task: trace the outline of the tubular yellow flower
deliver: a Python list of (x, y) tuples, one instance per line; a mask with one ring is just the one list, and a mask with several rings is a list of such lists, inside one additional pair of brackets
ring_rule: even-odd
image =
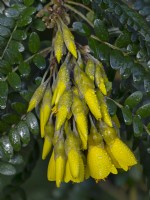
[(120, 167), (119, 168), (121, 167), (122, 168), (126, 171), (132, 166), (137, 164), (137, 161), (134, 155), (125, 143), (123, 143), (118, 137), (116, 138), (115, 139), (111, 145), (107, 145), (108, 153), (110, 152), (110, 156), (118, 163)]
[(84, 175), (85, 177), (84, 173), (85, 169), (84, 170), (84, 165), (81, 155), (79, 158), (79, 174), (77, 178), (74, 178), (71, 173), (69, 162), (69, 159), (66, 164), (66, 168), (65, 172), (64, 181), (67, 183), (70, 181), (77, 183), (83, 182), (84, 180)]
[(105, 85), (104, 80), (101, 73), (101, 69), (100, 69), (99, 65), (96, 65), (95, 78), (96, 83), (101, 92), (105, 95), (107, 95), (107, 91)]
[(58, 106), (58, 111), (56, 115), (56, 123), (55, 127), (56, 131), (59, 130), (64, 123), (70, 110), (72, 102), (72, 91), (68, 90), (70, 91), (65, 91), (60, 100)]
[(87, 147), (88, 130), (87, 118), (85, 113), (84, 110), (84, 106), (82, 101), (75, 95), (73, 97), (72, 111), (77, 125), (79, 132), (80, 137), (83, 145), (82, 144), (83, 149), (86, 149)]
[(63, 23), (62, 22), (62, 27), (63, 37), (65, 44), (70, 53), (76, 58), (77, 58), (77, 54), (76, 47), (74, 40), (74, 37), (67, 26)]
[(110, 158), (107, 153), (105, 149), (100, 146), (96, 145), (98, 146), (90, 146), (88, 151), (87, 160), (88, 165), (91, 177), (92, 177), (97, 180), (105, 179), (111, 172), (115, 174), (117, 174), (117, 171), (115, 167), (112, 163)]
[(32, 111), (39, 103), (41, 100), (43, 96), (44, 92), (46, 88), (47, 82), (42, 84), (36, 89), (36, 90), (33, 95), (29, 103), (29, 105), (27, 111), (28, 112)]
[(89, 88), (88, 90), (88, 87), (84, 94), (84, 97), (87, 104), (90, 110), (94, 116), (97, 120), (100, 119), (101, 119), (102, 115), (101, 116), (101, 111), (97, 96), (96, 95), (94, 90)]
[(70, 171), (69, 162), (67, 159), (66, 166), (64, 180), (64, 182), (67, 183), (72, 180), (72, 176)]
[(112, 116), (112, 120), (115, 124), (117, 128), (120, 128), (120, 123), (118, 118), (116, 114)]
[(45, 127), (45, 135), (43, 148), (42, 157), (43, 160), (46, 159), (47, 156), (51, 150), (52, 146), (52, 141), (54, 133), (54, 127), (52, 123), (48, 123)]
[(60, 187), (60, 185), (63, 180), (64, 175), (65, 171), (66, 159), (65, 152), (65, 148), (64, 141), (63, 139), (59, 139), (56, 144), (54, 148), (55, 157), (56, 163), (56, 186), (59, 187)]
[(88, 59), (85, 69), (85, 72), (89, 77), (92, 81), (94, 81), (95, 73), (95, 65), (92, 59)]
[(54, 44), (54, 49), (56, 60), (57, 58), (57, 60), (59, 64), (62, 57), (63, 53), (63, 43), (64, 43), (63, 39), (63, 35), (59, 27), (58, 29), (55, 37)]
[(44, 132), (44, 128), (49, 118), (51, 110), (51, 106), (52, 94), (50, 87), (47, 87), (47, 88), (44, 95), (42, 103), (40, 110), (41, 115), (40, 116), (40, 120), (41, 124), (40, 122), (41, 133), (41, 137), (44, 137), (45, 133)]
[(52, 105), (55, 105), (53, 104), (57, 105), (60, 98), (64, 92), (69, 86), (70, 80), (69, 71), (68, 71), (66, 63), (63, 63), (62, 66), (61, 66), (57, 76), (56, 83), (53, 96), (52, 99)]
[(104, 97), (100, 91), (98, 89), (96, 93), (98, 98), (98, 99), (101, 106), (102, 118), (107, 125), (111, 127), (113, 126), (112, 123), (112, 121), (108, 111), (107, 105), (104, 99)]
[(51, 181), (56, 181), (56, 165), (54, 155), (54, 151), (53, 151), (48, 165), (47, 176), (48, 180)]
[(73, 149), (69, 151), (68, 154), (68, 160), (71, 174), (73, 178), (78, 178), (79, 174), (79, 172), (80, 166), (79, 168), (80, 164), (80, 155), (78, 151), (74, 149)]
[(110, 158), (107, 153), (104, 147), (103, 140), (102, 141), (102, 136), (97, 131), (97, 130), (93, 123), (91, 127), (88, 143), (89, 145), (88, 149), (87, 162), (90, 174), (90, 176), (97, 180), (104, 179), (112, 172), (112, 173), (117, 174), (117, 171), (115, 167), (112, 163)]

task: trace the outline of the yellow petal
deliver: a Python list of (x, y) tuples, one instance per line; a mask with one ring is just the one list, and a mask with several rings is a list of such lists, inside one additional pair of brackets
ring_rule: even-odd
[(54, 151), (53, 151), (48, 165), (47, 176), (47, 177), (49, 181), (56, 181), (56, 165), (54, 157)]
[(59, 187), (60, 187), (60, 185), (63, 180), (65, 170), (65, 166), (66, 162), (64, 158), (65, 157), (60, 156), (56, 158), (56, 186)]
[(88, 165), (90, 172), (91, 177), (92, 177), (97, 180), (104, 179), (113, 171), (112, 169), (112, 165), (111, 160), (106, 151), (102, 148), (98, 146), (91, 146), (88, 151), (87, 160)]
[(71, 174), (73, 178), (77, 178), (79, 175), (79, 170), (80, 160), (80, 156), (79, 152), (73, 149), (69, 151), (68, 156), (68, 160)]
[(133, 153), (132, 152), (125, 143), (124, 143), (118, 138), (116, 138), (113, 143), (109, 146), (108, 147), (109, 150), (115, 159), (124, 170), (127, 171), (129, 168), (130, 167), (138, 163), (137, 162), (137, 161)]

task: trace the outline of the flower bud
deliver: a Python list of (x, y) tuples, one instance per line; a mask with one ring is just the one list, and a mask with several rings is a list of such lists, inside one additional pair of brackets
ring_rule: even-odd
[(85, 69), (85, 72), (92, 81), (94, 81), (95, 75), (95, 64), (93, 60), (92, 59), (88, 59)]
[(63, 52), (63, 43), (64, 43), (63, 39), (63, 35), (60, 29), (58, 29), (54, 40), (54, 48), (55, 56), (59, 64), (61, 59), (62, 58)]
[(56, 181), (56, 164), (54, 156), (54, 149), (53, 151), (48, 165), (47, 176), (48, 180), (51, 181)]

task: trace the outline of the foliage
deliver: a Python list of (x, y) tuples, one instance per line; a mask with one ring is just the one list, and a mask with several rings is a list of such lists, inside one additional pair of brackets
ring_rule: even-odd
[[(73, 31), (76, 41), (84, 45), (89, 45), (92, 53), (96, 58), (102, 61), (109, 79), (112, 83), (112, 91), (109, 97), (107, 97), (107, 104), (109, 108), (109, 112), (111, 116), (118, 115), (121, 123), (121, 137), (136, 151), (138, 159), (143, 167), (143, 176), (147, 178), (149, 186), (150, 176), (149, 168), (150, 162), (149, 156), (150, 114), (150, 35), (149, 23), (150, 14), (149, 10), (150, 4), (139, 0), (135, 4), (131, 4), (134, 9), (121, 1), (117, 0), (85, 0), (81, 1), (66, 1), (65, 5), (71, 20), (70, 27)], [(37, 87), (39, 86), (50, 64), (49, 54), (51, 49), (53, 34), (44, 20), (39, 17), (39, 13), (50, 2), (45, 0), (4, 0), (0, 2), (0, 177), (3, 190), (1, 199), (11, 199), (12, 193), (17, 191), (21, 198), (25, 200), (25, 194), (20, 186), (30, 176), (38, 158), (39, 152), (38, 141), (39, 143), (39, 111), (37, 108), (34, 112), (26, 114), (29, 101)]]

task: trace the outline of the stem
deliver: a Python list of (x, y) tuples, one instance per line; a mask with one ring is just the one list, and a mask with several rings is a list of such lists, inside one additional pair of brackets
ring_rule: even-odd
[(107, 42), (101, 40), (97, 37), (95, 35), (91, 35), (91, 39), (92, 38), (108, 46), (113, 49), (121, 51), (121, 52), (125, 55), (123, 56), (128, 55), (124, 52), (119, 48)]
[(65, 7), (71, 10), (75, 13), (77, 14), (83, 19), (93, 28), (94, 28), (94, 26), (83, 14), (71, 6), (66, 4), (64, 4)]
[(123, 106), (111, 98), (109, 97), (106, 98), (112, 100), (121, 110), (123, 107)]
[(145, 130), (148, 134), (149, 136), (150, 134), (150, 132), (146, 126), (145, 125), (143, 126)]
[(0, 60), (2, 60), (9, 45), (12, 39), (12, 36), (15, 31), (17, 28), (17, 23), (13, 30), (8, 41), (6, 46), (3, 51), (2, 56), (1, 55)]
[(93, 12), (90, 8), (80, 3), (72, 1), (67, 1), (68, 4), (76, 5), (82, 7), (91, 12)]
[[(46, 48), (37, 53), (36, 55), (41, 54), (49, 50), (50, 52), (51, 48), (49, 47), (47, 48)], [(35, 55), (36, 54), (33, 55), (28, 58), (23, 61), (25, 62), (29, 62)], [(18, 70), (18, 66), (16, 67), (11, 71), (14, 72)], [(8, 80), (7, 79), (7, 77), (5, 77), (4, 81)]]

